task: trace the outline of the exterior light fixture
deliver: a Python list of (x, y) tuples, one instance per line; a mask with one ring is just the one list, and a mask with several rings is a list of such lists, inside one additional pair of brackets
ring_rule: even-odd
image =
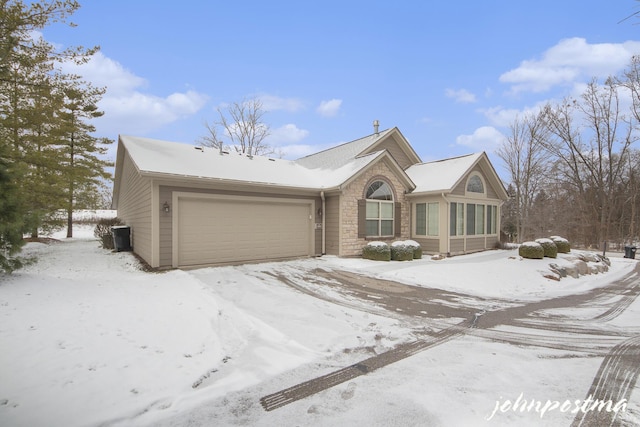
[(170, 211), (170, 205), (165, 201), (163, 205), (163, 208), (164, 212), (169, 213)]

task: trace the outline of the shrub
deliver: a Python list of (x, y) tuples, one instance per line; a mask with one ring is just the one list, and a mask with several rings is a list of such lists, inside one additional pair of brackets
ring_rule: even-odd
[(544, 259), (544, 249), (539, 243), (535, 242), (525, 242), (519, 246), (519, 255), (524, 258), (535, 259)]
[(559, 236), (553, 236), (550, 238), (556, 245), (558, 253), (570, 253), (571, 249), (570, 244), (568, 240)]
[(113, 226), (124, 225), (124, 224), (120, 218), (114, 217), (116, 218), (104, 218), (99, 220), (94, 230), (94, 235), (101, 244), (101, 247), (105, 249), (114, 249), (114, 245), (112, 231), (111, 229)]
[(413, 250), (413, 259), (421, 259), (423, 254), (420, 244), (415, 241), (411, 240), (407, 240), (403, 242), (405, 243), (405, 245), (409, 247)]
[(391, 248), (391, 259), (398, 261), (406, 261), (414, 259), (414, 251), (413, 247), (408, 245), (403, 241), (397, 241), (392, 243)]
[(550, 239), (543, 238), (541, 239), (537, 239), (536, 242), (540, 244), (542, 247), (544, 251), (544, 255), (545, 257), (556, 258), (557, 256), (557, 252), (558, 252), (556, 244)]
[(382, 261), (391, 261), (391, 249), (387, 244), (383, 242), (375, 241), (367, 244), (363, 249), (362, 257), (365, 259), (375, 260)]

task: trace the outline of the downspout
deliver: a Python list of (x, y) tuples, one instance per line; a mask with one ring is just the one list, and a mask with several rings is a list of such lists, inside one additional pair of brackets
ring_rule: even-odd
[(322, 202), (322, 225), (321, 238), (322, 242), (321, 255), (325, 256), (326, 252), (326, 227), (325, 229), (326, 223), (326, 203), (324, 191), (320, 191), (320, 195)]

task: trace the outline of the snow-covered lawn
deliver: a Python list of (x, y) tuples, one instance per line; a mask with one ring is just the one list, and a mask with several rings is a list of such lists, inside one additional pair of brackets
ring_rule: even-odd
[[(579, 292), (604, 285), (630, 272), (636, 261), (613, 257), (609, 273), (556, 282), (541, 277), (549, 261), (520, 260), (514, 251), (496, 251), (435, 261), (428, 259), (402, 263), (328, 257), (287, 262), (156, 273), (141, 272), (133, 255), (100, 250), (89, 226), (77, 226), (73, 238), (49, 245), (29, 243), (24, 252), (38, 255), (39, 262), (9, 276), (0, 276), (0, 426), (187, 425), (324, 425), (569, 425), (574, 415), (556, 410), (545, 414), (499, 411), (489, 420), (497, 401), (517, 398), (560, 401), (584, 399), (603, 358), (565, 351), (501, 344), (468, 334), (371, 373), (268, 413), (258, 404), (261, 397), (350, 364), (411, 339), (413, 324), (318, 299), (289, 288), (270, 273), (319, 268), (369, 272), (379, 277), (422, 286), (435, 287), (491, 299), (491, 310), (509, 301), (533, 301)], [(636, 300), (615, 322), (615, 327), (637, 329), (640, 322), (640, 301)], [(625, 417), (637, 421), (640, 394), (636, 388)]]

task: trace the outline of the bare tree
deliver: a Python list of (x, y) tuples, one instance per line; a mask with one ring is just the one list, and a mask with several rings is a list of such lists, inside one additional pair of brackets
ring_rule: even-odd
[(275, 149), (265, 142), (266, 137), (270, 135), (270, 127), (263, 120), (265, 113), (262, 102), (257, 98), (251, 98), (229, 104), (226, 108), (217, 108), (220, 120), (212, 124), (205, 122), (208, 134), (198, 139), (199, 145), (220, 148), (225, 143), (218, 138), (219, 128), (229, 140), (228, 146), (243, 154), (252, 155), (266, 155), (275, 153)]
[(197, 141), (201, 147), (209, 147), (218, 149), (222, 148), (223, 143), (219, 140), (216, 124), (212, 124), (208, 121), (204, 121), (204, 125), (208, 133), (206, 135), (199, 137)]
[(563, 177), (579, 195), (580, 206), (576, 206), (576, 212), (584, 216), (583, 238), (585, 242), (598, 244), (611, 237), (611, 224), (619, 196), (617, 188), (622, 178), (630, 146), (635, 140), (632, 118), (623, 114), (620, 107), (618, 86), (613, 79), (608, 79), (602, 87), (594, 80), (589, 84), (579, 100), (566, 101), (555, 107), (548, 106), (545, 110), (545, 121), (554, 138), (546, 147), (560, 160)]
[(504, 161), (511, 176), (514, 217), (513, 221), (519, 240), (551, 233), (565, 235), (579, 244), (598, 246), (604, 241), (621, 244), (638, 238), (638, 214), (640, 210), (640, 152), (632, 147), (640, 136), (640, 55), (632, 58), (630, 67), (617, 77), (611, 77), (602, 83), (593, 79), (579, 97), (566, 99), (558, 103), (546, 105), (538, 115), (516, 119), (511, 128), (511, 134), (497, 153)]
[(518, 241), (522, 241), (532, 237), (531, 232), (531, 215), (534, 202), (546, 179), (549, 168), (550, 153), (546, 150), (544, 145), (548, 132), (540, 115), (529, 114), (522, 117), (517, 117), (510, 127), (510, 134), (497, 152), (498, 156), (504, 161), (510, 176), (514, 192), (514, 205), (516, 221), (515, 227)]

